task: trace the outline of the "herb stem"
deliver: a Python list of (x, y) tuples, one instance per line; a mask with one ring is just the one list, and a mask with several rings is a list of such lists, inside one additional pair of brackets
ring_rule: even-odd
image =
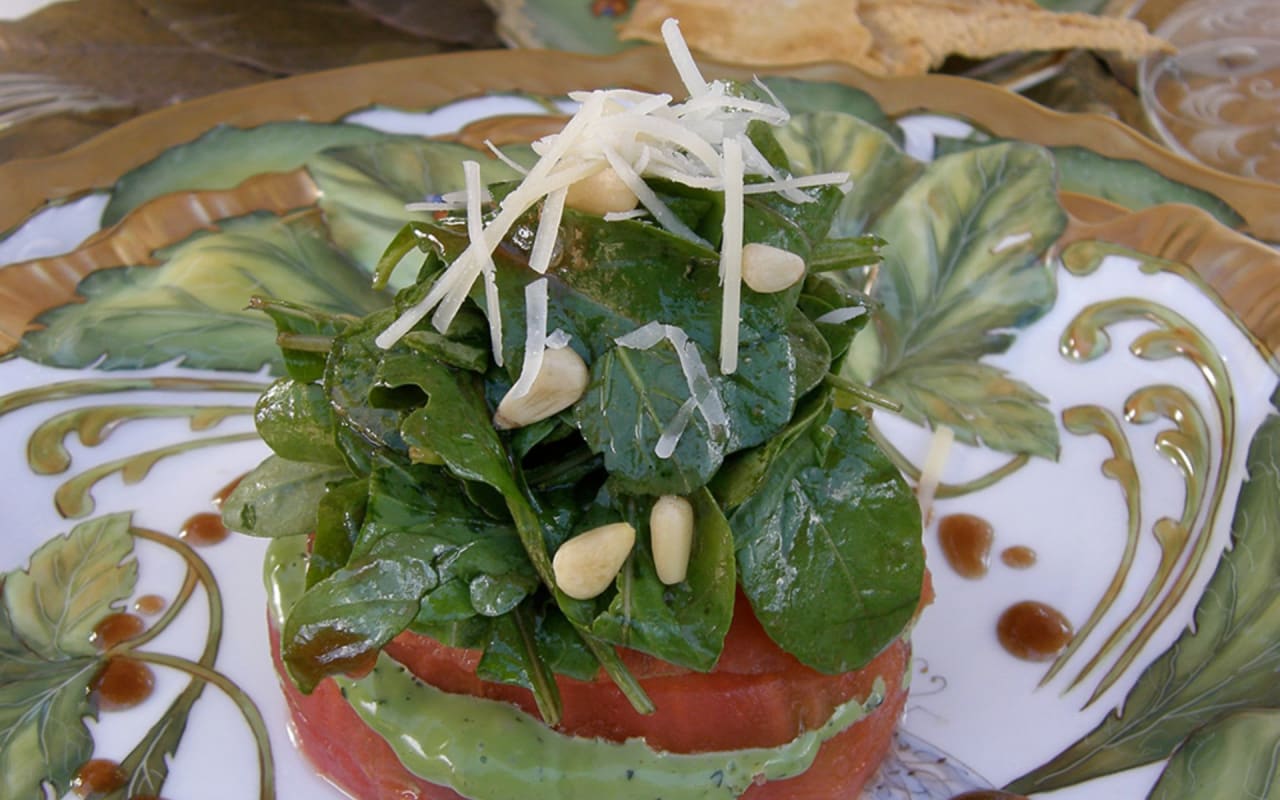
[(852, 395), (859, 400), (866, 402), (896, 413), (902, 411), (902, 404), (886, 395), (875, 391), (869, 387), (828, 372), (824, 377), (824, 381), (829, 385), (838, 390)]

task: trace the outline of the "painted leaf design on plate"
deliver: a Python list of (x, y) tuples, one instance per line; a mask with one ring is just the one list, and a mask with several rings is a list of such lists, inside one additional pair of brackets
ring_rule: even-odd
[(841, 203), (832, 224), (831, 235), (837, 237), (853, 237), (865, 232), (868, 221), (874, 218), (920, 174), (924, 165), (905, 154), (890, 136), (874, 125), (849, 114), (834, 111), (795, 114), (787, 125), (777, 131), (777, 141), (788, 157), (794, 174), (814, 174), (831, 171), (847, 171), (854, 178), (852, 188)]
[(187, 143), (169, 149), (154, 159), (124, 174), (115, 184), (102, 217), (103, 228), (116, 224), (130, 212), (155, 197), (175, 191), (229, 189), (256, 175), (298, 169), (310, 157), (321, 150), (383, 140), (388, 135), (362, 126), (338, 123), (320, 124), (298, 121), (266, 123), (253, 128), (216, 127)]
[(284, 371), (274, 325), (268, 316), (247, 307), (254, 295), (284, 298), (331, 312), (366, 313), (387, 304), (386, 297), (370, 288), (367, 276), (332, 246), (317, 214), (309, 213), (283, 218), (260, 214), (229, 221), (217, 232), (201, 234), (158, 253), (160, 267), (133, 266), (96, 271), (84, 279), (78, 289), (86, 302), (63, 306), (40, 316), (44, 328), (25, 335), (18, 354), (36, 362), (59, 367), (142, 368), (177, 360), (185, 367), (254, 371), (267, 364), (276, 372)]
[[(1056, 293), (1053, 272), (1043, 256), (1065, 227), (1065, 216), (1056, 199), (1053, 160), (1045, 148), (1021, 143), (1004, 143), (944, 157), (928, 165), (922, 175), (871, 228), (889, 243), (871, 295), (883, 305), (873, 325), (856, 337), (840, 374), (872, 385), (903, 404), (903, 415), (920, 424), (932, 419), (920, 399), (947, 396), (959, 412), (953, 419), (957, 439), (999, 450), (1056, 458), (1058, 445), (1056, 425), (1037, 392), (988, 365), (985, 375), (1001, 383), (987, 391), (1000, 397), (1000, 409), (973, 407), (983, 392), (956, 385), (953, 380), (967, 371), (971, 381), (978, 376), (976, 364), (981, 357), (1005, 351), (1015, 338), (1012, 329), (1026, 325), (1052, 307)], [(1031, 427), (982, 425), (998, 410), (1003, 414), (1014, 408), (1037, 423)]]
[(51, 540), (34, 553), (27, 568), (4, 575), (0, 620), (0, 797), (43, 797), (42, 784), (51, 782), (59, 796), (67, 791), (75, 772), (93, 753), (93, 741), (83, 719), (94, 714), (88, 691), (102, 664), (91, 639), (94, 627), (133, 591), (137, 564), (129, 559), (132, 549), (128, 514), (116, 514), (81, 523), (68, 534)]
[(1193, 734), (1177, 750), (1149, 796), (1149, 800), (1209, 800), (1222, 797), (1254, 798), (1272, 800), (1280, 796), (1280, 764), (1276, 758), (1280, 748), (1280, 709), (1258, 709), (1234, 714), (1211, 723)]
[[(429, 212), (407, 212), (404, 204), (464, 188), (462, 161), (471, 159), (481, 164), (481, 183), (487, 184), (519, 178), (515, 170), (490, 155), (456, 143), (424, 140), (418, 137), (398, 136), (371, 143), (334, 149), (314, 155), (307, 163), (308, 171), (321, 190), (319, 201), (336, 244), (371, 272), (385, 249), (409, 220), (430, 220)], [(505, 149), (518, 163), (531, 163), (535, 158), (528, 147), (511, 147)], [(396, 289), (413, 281), (417, 272), (406, 268), (394, 274)]]
[[(1280, 705), (1280, 594), (1280, 416), (1269, 416), (1254, 438), (1246, 463), (1248, 478), (1240, 492), (1232, 526), (1232, 546), (1221, 559), (1195, 611), (1195, 626), (1187, 631), (1144, 672), (1122, 703), (1123, 713), (1113, 712), (1095, 729), (1047, 763), (1011, 783), (1010, 790), (1022, 793), (1049, 791), (1167, 758), (1188, 735), (1224, 714), (1237, 710)], [(1280, 395), (1272, 395), (1273, 406)]]

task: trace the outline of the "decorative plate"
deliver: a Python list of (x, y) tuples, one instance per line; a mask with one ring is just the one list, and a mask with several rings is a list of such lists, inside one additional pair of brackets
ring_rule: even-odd
[[(1107, 118), (1060, 116), (989, 85), (945, 77), (877, 81), (833, 66), (772, 75), (766, 83), (794, 113), (783, 144), (798, 167), (849, 170), (857, 178), (836, 222), (844, 232), (876, 231), (891, 243), (874, 282), (885, 312), (845, 368), (903, 405), (902, 414), (875, 413), (882, 442), (914, 481), (941, 425), (956, 433), (924, 534), (938, 596), (916, 628), (912, 694), (896, 750), (869, 797), (934, 799), (992, 787), (1064, 797), (1264, 796), (1277, 785), (1271, 755), (1280, 740), (1280, 529), (1280, 421), (1274, 412), (1280, 320), (1280, 256), (1256, 239), (1280, 241), (1280, 188), (1214, 172), (1175, 157)], [(0, 164), (0, 348), (0, 466), (6, 478), (0, 646), (0, 798), (63, 795), (76, 780), (108, 797), (338, 797), (293, 750), (268, 651), (262, 542), (221, 529), (215, 500), (267, 452), (252, 430), (252, 403), (276, 370), (273, 329), (246, 302), (263, 293), (356, 313), (388, 301), (368, 288), (368, 268), (405, 219), (404, 202), (457, 187), (459, 155), (489, 138), (518, 160), (528, 139), (555, 129), (567, 90), (622, 85), (673, 92), (680, 86), (663, 52), (641, 47), (608, 59), (530, 52), (471, 53), (383, 63), (296, 78), (198, 100), (137, 119), (56, 158)], [(746, 71), (708, 64), (709, 75), (751, 79)]]

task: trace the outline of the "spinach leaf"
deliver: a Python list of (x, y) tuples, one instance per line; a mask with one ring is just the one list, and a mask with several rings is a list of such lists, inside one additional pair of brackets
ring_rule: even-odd
[[(409, 410), (386, 393), (379, 392), (378, 371), (384, 357), (407, 352), (407, 348), (399, 342), (387, 351), (380, 348), (373, 339), (397, 317), (395, 309), (386, 309), (374, 313), (353, 324), (335, 338), (326, 366), (324, 384), (334, 415), (336, 426), (336, 440), (355, 472), (366, 471), (369, 452), (389, 451), (408, 456), (408, 449), (400, 435), (400, 425)], [(410, 401), (421, 400), (420, 395), (414, 395)]]
[(335, 465), (343, 464), (344, 460), (333, 439), (333, 414), (323, 387), (318, 384), (299, 382), (292, 379), (280, 379), (271, 385), (259, 398), (255, 407), (255, 422), (258, 433), (277, 455), (290, 460)]
[(305, 382), (319, 381), (323, 376), (326, 359), (334, 337), (357, 318), (346, 315), (326, 312), (281, 300), (254, 296), (250, 301), (250, 307), (265, 312), (275, 324), (277, 331), (276, 341), (282, 353), (285, 373), (295, 380)]
[[(693, 398), (674, 345), (667, 339), (643, 351), (616, 347), (603, 354), (591, 367), (591, 380), (583, 397), (574, 407), (574, 418), (587, 444), (602, 457), (612, 480), (626, 492), (637, 494), (688, 494), (706, 483), (721, 465), (728, 442), (728, 429), (722, 425), (711, 427), (704, 416), (690, 406), (682, 415), (681, 408)], [(655, 451), (664, 432), (680, 414), (688, 419), (670, 457), (660, 457)], [(689, 344), (710, 374), (716, 368), (693, 341)]]
[(861, 668), (896, 638), (917, 610), (924, 571), (919, 505), (901, 475), (868, 435), (866, 420), (859, 415), (836, 410), (829, 417), (817, 419), (772, 459), (759, 491), (739, 505), (732, 517), (741, 585), (766, 631), (780, 646), (814, 669), (832, 674)]
[[(842, 359), (856, 334), (865, 327), (874, 304), (866, 294), (849, 283), (844, 275), (818, 274), (807, 276), (798, 304), (800, 311), (811, 320), (827, 341), (833, 362)], [(826, 316), (838, 311), (838, 316)]]
[(272, 454), (244, 477), (222, 504), (222, 518), (227, 527), (251, 535), (273, 538), (312, 533), (316, 528), (317, 510), (329, 483), (350, 477), (350, 473), (343, 467), (292, 461)]
[(628, 521), (637, 529), (637, 546), (617, 580), (617, 590), (606, 610), (595, 617), (590, 631), (608, 641), (648, 653), (665, 661), (708, 672), (718, 660), (732, 616), (736, 591), (734, 541), (727, 521), (709, 492), (703, 488), (687, 497), (694, 507), (695, 531), (687, 579), (669, 587), (658, 579), (653, 559), (648, 518), (651, 501), (632, 498), (621, 500)]

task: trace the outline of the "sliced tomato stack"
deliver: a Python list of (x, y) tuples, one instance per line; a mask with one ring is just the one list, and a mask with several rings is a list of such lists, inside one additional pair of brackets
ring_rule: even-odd
[[(624, 652), (624, 658), (658, 708), (654, 714), (640, 716), (607, 677), (589, 682), (558, 678), (564, 713), (557, 730), (565, 734), (619, 741), (642, 736), (654, 749), (682, 753), (778, 746), (826, 723), (836, 706), (850, 700), (866, 700), (878, 677), (884, 681), (886, 698), (872, 713), (823, 744), (811, 769), (794, 778), (753, 785), (742, 797), (752, 800), (825, 800), (854, 798), (885, 757), (908, 692), (903, 680), (909, 657), (909, 644), (899, 638), (861, 671), (827, 676), (808, 668), (778, 647), (765, 633), (741, 595), (719, 664), (711, 673), (697, 673), (633, 652)], [(302, 695), (286, 677), (282, 680), (301, 748), (320, 772), (358, 800), (450, 800), (460, 795), (408, 773), (386, 742), (363, 724), (332, 681), (325, 681), (310, 695)], [(447, 692), (507, 701), (537, 715), (532, 694), (523, 688), (481, 681), (475, 674), (478, 652), (447, 647), (427, 637), (404, 633), (386, 647), (386, 652), (426, 682)]]

